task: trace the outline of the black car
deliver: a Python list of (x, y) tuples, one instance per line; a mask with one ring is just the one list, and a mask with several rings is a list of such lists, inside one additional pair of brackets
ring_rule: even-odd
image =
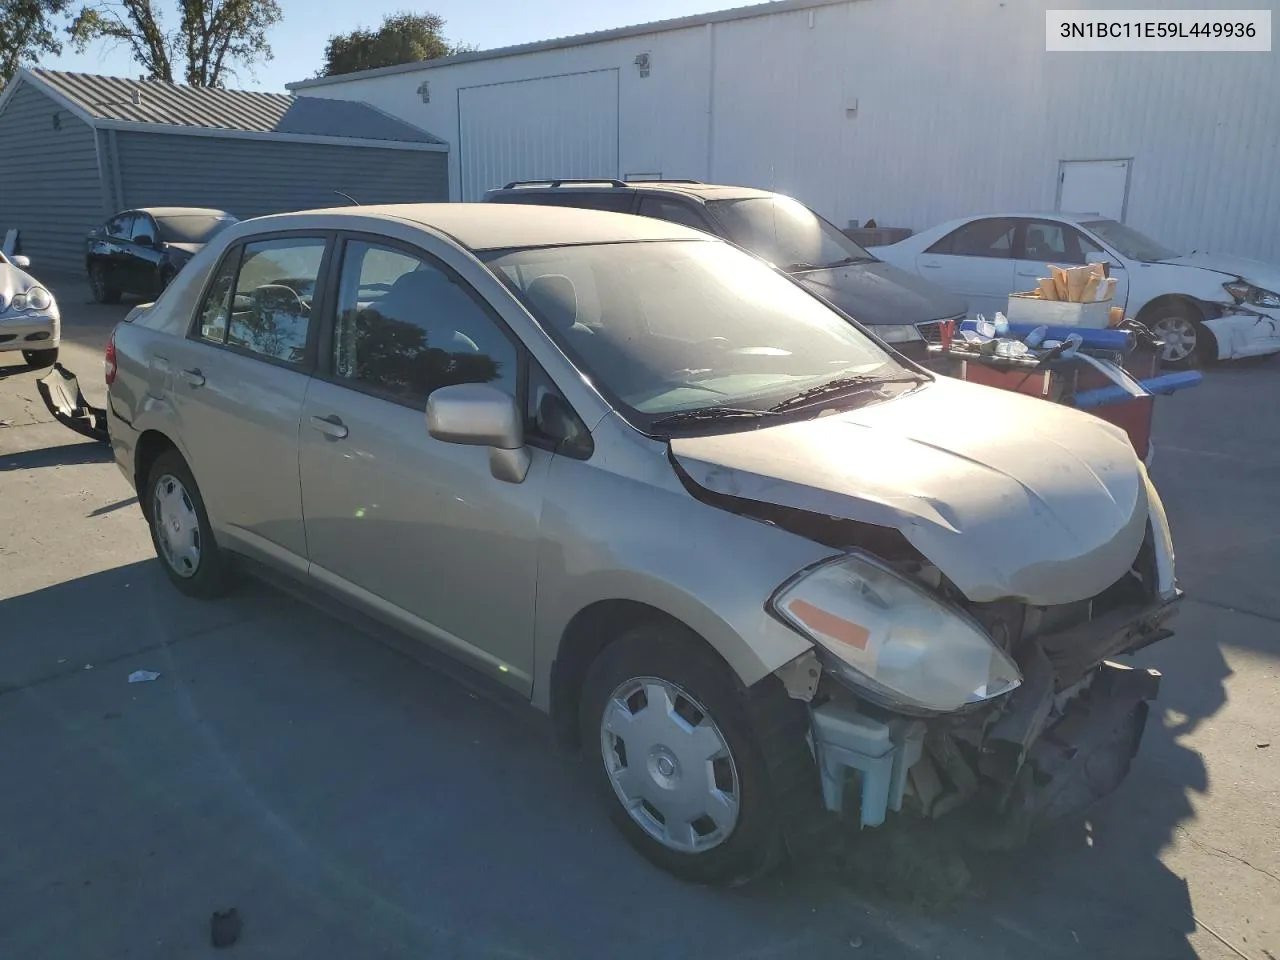
[(675, 222), (719, 236), (764, 259), (793, 276), (799, 283), (869, 328), (905, 355), (917, 360), (925, 359), (928, 341), (939, 339), (929, 326), (948, 319), (963, 319), (968, 307), (964, 300), (910, 273), (883, 262), (800, 202), (780, 194), (744, 187), (706, 184), (691, 180), (625, 181), (607, 179), (520, 181), (486, 192), (485, 201), (583, 207), (648, 216)]
[(220, 231), (238, 221), (226, 211), (205, 208), (153, 207), (124, 210), (90, 232), (86, 240), (86, 266), (94, 299), (100, 303), (117, 303), (124, 292), (152, 298), (160, 293), (189, 259)]

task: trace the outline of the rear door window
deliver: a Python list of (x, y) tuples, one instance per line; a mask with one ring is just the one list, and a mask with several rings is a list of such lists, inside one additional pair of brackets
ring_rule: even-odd
[(130, 240), (137, 217), (131, 213), (117, 215), (106, 223), (106, 232), (109, 237), (120, 240)]
[(928, 249), (928, 253), (944, 255), (1008, 259), (1014, 257), (1014, 238), (1017, 221), (1005, 218), (988, 218), (971, 222), (962, 226), (941, 239)]
[(312, 315), (328, 240), (322, 237), (282, 237), (249, 242), (229, 252), (218, 266), (197, 311), (195, 336), (287, 366), (300, 367), (307, 363), (308, 349), (316, 333)]

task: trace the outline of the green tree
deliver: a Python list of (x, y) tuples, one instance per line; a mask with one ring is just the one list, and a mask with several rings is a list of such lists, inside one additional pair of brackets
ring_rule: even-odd
[(36, 62), (42, 54), (57, 54), (62, 51), (51, 17), (63, 12), (70, 0), (0, 0), (0, 90), (9, 81), (23, 62)]
[(357, 29), (349, 33), (331, 36), (325, 50), (325, 63), (318, 76), (332, 76), (362, 70), (433, 59), (473, 50), (471, 45), (452, 44), (443, 37), (444, 19), (436, 14), (403, 11), (386, 16), (378, 30)]
[(175, 65), (181, 65), (180, 79), (191, 86), (223, 87), (227, 78), (235, 75), (237, 65), (250, 65), (273, 57), (266, 34), (283, 16), (276, 0), (176, 0), (176, 28), (166, 29), (166, 19), (150, 0), (107, 0), (82, 8), (67, 29), (79, 53), (100, 39), (125, 43), (151, 79), (175, 83)]

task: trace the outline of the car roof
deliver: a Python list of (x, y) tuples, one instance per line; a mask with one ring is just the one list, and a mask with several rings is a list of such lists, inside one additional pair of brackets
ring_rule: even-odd
[(322, 217), (341, 230), (344, 220), (382, 220), (414, 223), (446, 234), (462, 246), (476, 251), (511, 248), (660, 240), (708, 240), (705, 233), (662, 220), (617, 213), (568, 207), (468, 202), (397, 204), (338, 207), (273, 215), (242, 222), (262, 229), (287, 229), (289, 219), (300, 217)]
[(997, 212), (985, 212), (955, 219), (956, 223), (965, 222), (980, 219), (1007, 218), (1056, 220), (1065, 222), (1078, 223), (1086, 221), (1105, 219), (1112, 219), (1101, 214), (1095, 213), (1055, 211), (1001, 211)]
[(626, 182), (602, 180), (598, 182), (588, 181), (561, 181), (562, 185), (555, 186), (556, 181), (526, 181), (516, 186), (505, 187), (492, 192), (519, 193), (570, 193), (575, 192), (606, 193), (616, 190), (629, 190), (673, 193), (700, 198), (704, 200), (768, 198), (779, 195), (770, 191), (749, 187), (678, 180), (643, 180)]
[(169, 207), (147, 207), (131, 208), (128, 212), (147, 213), (154, 217), (162, 217), (192, 215), (212, 216), (226, 218), (234, 218), (233, 215), (223, 210), (195, 207)]

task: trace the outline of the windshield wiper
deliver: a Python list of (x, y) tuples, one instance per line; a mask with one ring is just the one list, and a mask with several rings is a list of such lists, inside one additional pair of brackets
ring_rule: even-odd
[(666, 427), (731, 420), (757, 419), (771, 415), (775, 411), (769, 410), (759, 410), (721, 406), (714, 406), (681, 411), (661, 417), (651, 423), (652, 427)]
[(870, 255), (864, 255), (862, 256), (850, 256), (837, 261), (825, 264), (825, 268), (833, 268), (848, 265), (871, 262), (875, 262), (876, 258)]
[(828, 395), (844, 392), (853, 388), (903, 382), (923, 382), (924, 378), (915, 375), (892, 377), (885, 377), (866, 375), (856, 375), (836, 379), (805, 390), (769, 408), (769, 412), (778, 413), (800, 406)]

